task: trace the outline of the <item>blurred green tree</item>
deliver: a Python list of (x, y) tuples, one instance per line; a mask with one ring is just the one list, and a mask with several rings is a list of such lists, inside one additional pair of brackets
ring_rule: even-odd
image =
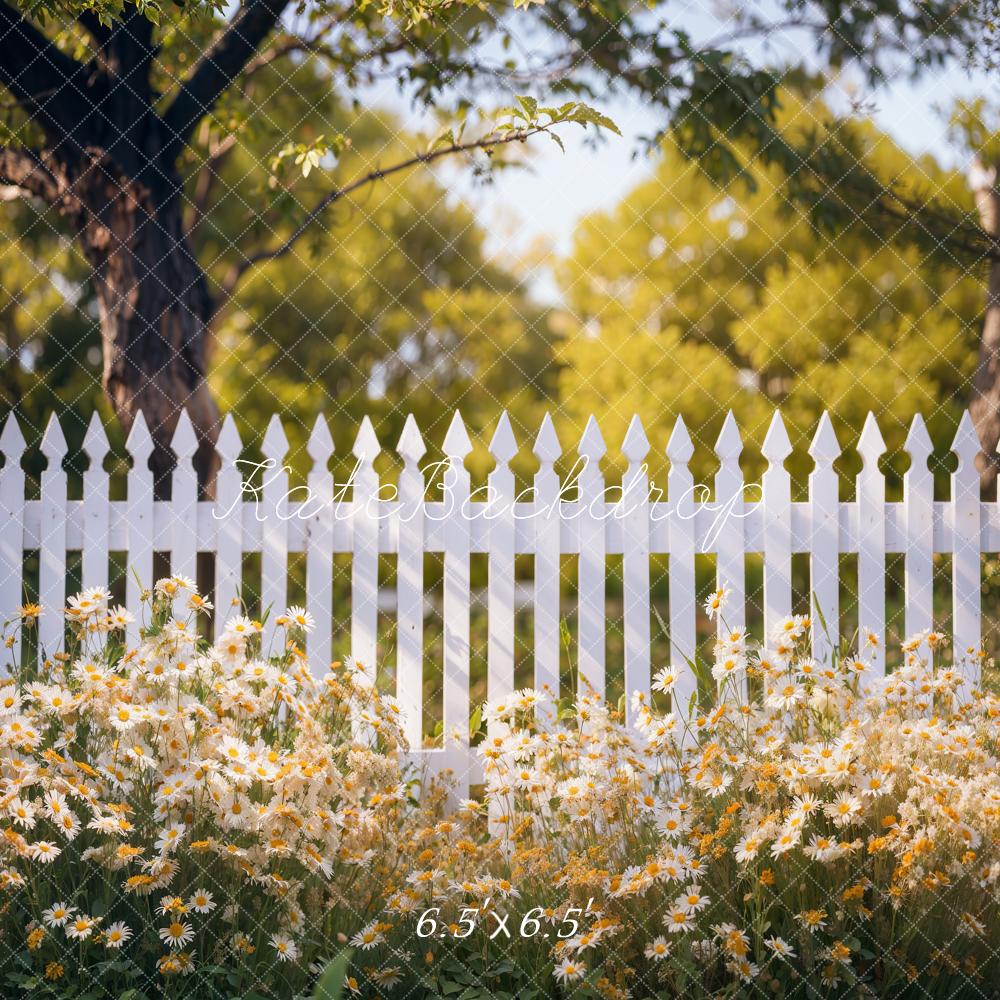
[[(890, 450), (900, 448), (913, 413), (923, 413), (938, 444), (947, 446), (975, 367), (982, 310), (981, 283), (958, 259), (929, 255), (909, 240), (873, 242), (863, 215), (832, 233), (821, 229), (789, 192), (784, 172), (774, 164), (750, 163), (748, 175), (717, 186), (668, 139), (654, 177), (631, 192), (616, 208), (583, 221), (560, 277), (571, 315), (562, 319), (560, 387), (563, 409), (578, 424), (599, 407), (608, 443), (620, 443), (633, 411), (643, 415), (659, 464), (675, 417), (682, 414), (700, 448), (699, 471), (706, 476), (712, 467), (711, 452), (727, 410), (732, 407), (744, 432), (748, 474), (762, 471), (759, 449), (775, 406), (780, 405), (798, 451), (793, 468), (801, 482), (811, 466), (804, 453), (822, 411), (829, 409), (843, 446), (853, 446), (869, 409), (877, 413)], [(875, 170), (894, 177), (897, 191), (927, 187), (954, 212), (971, 208), (971, 196), (962, 174), (941, 169), (931, 157), (912, 158), (868, 122), (832, 125), (825, 141), (860, 147)], [(780, 121), (788, 144), (804, 141), (796, 132), (830, 118), (815, 98), (783, 92)], [(846, 475), (855, 472), (857, 461), (848, 454), (840, 463)]]

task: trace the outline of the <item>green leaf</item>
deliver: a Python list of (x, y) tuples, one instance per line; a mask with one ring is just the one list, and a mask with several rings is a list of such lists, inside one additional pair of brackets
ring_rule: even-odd
[(343, 993), (352, 952), (352, 949), (343, 949), (325, 968), (318, 981), (313, 996), (313, 1000), (339, 1000)]
[(538, 104), (537, 100), (528, 96), (518, 96), (517, 100), (526, 116), (529, 121), (534, 121), (537, 116)]

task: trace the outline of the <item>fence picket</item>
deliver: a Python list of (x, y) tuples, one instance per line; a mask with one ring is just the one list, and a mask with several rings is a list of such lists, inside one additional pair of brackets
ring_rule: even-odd
[(730, 591), (724, 614), (717, 617), (717, 632), (720, 637), (731, 631), (742, 630), (745, 626), (745, 541), (742, 505), (745, 481), (738, 461), (743, 450), (743, 442), (731, 409), (725, 420), (714, 449), (720, 460), (720, 465), (715, 477), (715, 508), (712, 520), (716, 537), (717, 559), (717, 585)]
[(327, 465), (334, 452), (334, 443), (325, 418), (321, 413), (317, 417), (306, 447), (313, 464), (307, 478), (308, 507), (306, 513), (306, 609), (314, 620), (314, 627), (307, 639), (307, 648), (312, 672), (321, 675), (326, 672), (332, 660), (332, 640), (333, 518), (333, 475)]
[[(14, 413), (9, 413), (0, 432), (0, 448), (5, 460), (0, 472), (0, 622), (12, 618), (22, 604), (23, 570), (23, 557), (26, 546), (24, 527), (25, 492), (25, 477), (21, 462), (26, 443)], [(21, 662), (21, 647), (20, 630), (15, 627), (9, 658), (0, 663), (0, 677), (5, 676), (9, 664), (18, 667)]]
[(216, 560), (215, 572), (216, 636), (220, 635), (226, 622), (238, 611), (242, 584), (243, 525), (242, 508), (243, 480), (239, 465), (242, 443), (231, 412), (225, 418), (215, 447), (221, 464), (216, 479), (216, 503), (214, 512)]
[(670, 463), (668, 478), (668, 496), (670, 508), (668, 518), (669, 544), (669, 619), (671, 650), (674, 665), (679, 668), (672, 699), (674, 711), (679, 715), (686, 713), (697, 688), (696, 676), (686, 665), (694, 663), (697, 654), (696, 631), (697, 600), (695, 576), (695, 509), (693, 477), (688, 468), (694, 449), (683, 419), (678, 415), (666, 448), (666, 454)]
[(409, 413), (396, 449), (404, 463), (399, 480), (398, 546), (397, 569), (397, 663), (396, 694), (403, 716), (404, 733), (411, 748), (420, 748), (423, 736), (424, 535), (425, 477), (418, 464), (427, 450), (414, 417)]
[(953, 539), (952, 582), (954, 649), (956, 664), (971, 681), (978, 682), (980, 670), (981, 617), (980, 582), (981, 513), (980, 480), (976, 459), (980, 451), (980, 442), (969, 413), (964, 411), (951, 448), (958, 460), (958, 466), (951, 476), (951, 519)]
[(106, 587), (108, 582), (109, 538), (109, 497), (108, 475), (103, 466), (109, 447), (107, 436), (97, 411), (93, 411), (83, 443), (83, 450), (89, 461), (88, 467), (83, 476), (83, 506), (82, 577), (85, 586), (95, 586)]
[(353, 534), (352, 555), (351, 647), (352, 657), (362, 665), (373, 680), (377, 669), (378, 561), (378, 534), (379, 524), (374, 508), (379, 488), (379, 479), (373, 464), (381, 449), (370, 419), (366, 416), (362, 421), (352, 452), (357, 461), (353, 485), (352, 530)]
[(485, 516), (489, 521), (489, 540), (487, 598), (488, 645), (487, 650), (487, 697), (492, 701), (514, 690), (515, 592), (515, 524), (513, 510), (515, 486), (509, 463), (517, 454), (518, 448), (508, 416), (504, 410), (489, 445), (489, 450), (497, 464), (488, 477), (488, 501)]
[(44, 610), (39, 622), (40, 654), (50, 658), (61, 648), (64, 631), (62, 614), (66, 601), (66, 527), (67, 477), (61, 465), (68, 449), (59, 421), (52, 413), (43, 436), (40, 449), (48, 464), (41, 475), (41, 516), (37, 546), (40, 550), (39, 565), (39, 599)]
[(261, 555), (261, 613), (267, 615), (263, 636), (263, 650), (274, 648), (273, 643), (282, 635), (275, 627), (275, 619), (285, 612), (287, 604), (288, 541), (287, 499), (288, 487), (287, 470), (283, 463), (288, 451), (288, 442), (281, 422), (277, 415), (272, 415), (263, 440), (261, 449), (264, 458), (263, 483), (260, 493), (262, 502), (258, 506), (258, 515), (264, 518)]
[(444, 651), (443, 730), (445, 744), (444, 762), (454, 770), (459, 781), (467, 784), (469, 775), (470, 661), (470, 525), (465, 508), (469, 501), (470, 477), (463, 462), (472, 449), (460, 412), (456, 411), (443, 441), (443, 449), (447, 462), (443, 483), (446, 508), (444, 524), (444, 575), (443, 612)]
[(578, 477), (579, 491), (579, 505), (576, 511), (579, 545), (578, 570), (578, 654), (579, 690), (584, 693), (589, 688), (602, 693), (605, 688), (605, 651), (606, 547), (604, 509), (604, 479), (599, 464), (607, 449), (595, 418), (590, 415), (577, 449), (581, 464)]
[(550, 415), (545, 413), (532, 451), (539, 461), (539, 468), (534, 477), (533, 484), (535, 506), (534, 527), (535, 540), (534, 559), (534, 616), (535, 686), (541, 690), (548, 689), (556, 702), (560, 694), (560, 595), (561, 515), (560, 480), (552, 465), (563, 453)]
[(192, 461), (198, 448), (198, 438), (189, 415), (186, 409), (181, 412), (170, 443), (177, 462), (172, 476), (170, 513), (171, 539), (171, 573), (181, 575), (197, 582), (198, 492), (197, 474)]
[[(857, 447), (864, 466), (856, 478), (856, 504), (858, 515), (858, 593), (860, 644), (865, 650), (864, 661), (870, 665), (870, 673), (877, 675), (884, 672), (885, 610), (885, 479), (878, 467), (879, 458), (885, 451), (885, 444), (873, 413), (869, 411)], [(871, 642), (864, 641), (869, 632), (871, 636)]]
[(155, 582), (153, 578), (153, 474), (149, 464), (154, 445), (141, 410), (136, 416), (126, 441), (126, 447), (133, 460), (127, 479), (127, 534), (129, 558), (126, 585), (126, 604), (137, 620), (129, 626), (127, 637), (129, 642), (137, 641), (141, 617), (138, 611), (140, 593), (143, 588), (151, 588)]
[(810, 579), (813, 658), (821, 665), (827, 665), (839, 636), (839, 558), (840, 548), (839, 525), (839, 477), (833, 466), (841, 451), (829, 414), (824, 410), (809, 449), (816, 466), (809, 476), (809, 499), (811, 516), (810, 535)]
[(623, 477), (622, 497), (624, 634), (624, 675), (626, 703), (626, 721), (630, 724), (636, 722), (632, 696), (639, 691), (648, 704), (650, 689), (650, 532), (648, 472), (643, 461), (651, 448), (639, 417), (634, 414), (620, 449), (629, 463)]
[(791, 548), (791, 480), (784, 463), (793, 450), (780, 412), (775, 411), (761, 449), (769, 465), (762, 477), (762, 500), (764, 512), (764, 623), (765, 641), (771, 641), (780, 622), (792, 613)]
[(934, 489), (933, 476), (928, 466), (928, 461), (932, 452), (932, 443), (922, 417), (915, 415), (903, 447), (912, 460), (910, 466), (904, 474), (903, 487), (905, 514), (905, 529), (904, 628), (907, 637), (933, 627), (933, 521)]

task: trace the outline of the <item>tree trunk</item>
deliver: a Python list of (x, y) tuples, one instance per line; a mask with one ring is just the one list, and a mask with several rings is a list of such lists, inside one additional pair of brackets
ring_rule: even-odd
[[(1000, 440), (1000, 261), (994, 260), (989, 263), (986, 304), (980, 343), (978, 364), (973, 380), (973, 392), (970, 411), (979, 435), (983, 451), (981, 458), (981, 482), (987, 498), (995, 498), (997, 476), (1000, 471), (1000, 456), (996, 453)], [(1000, 235), (1000, 196), (996, 184), (996, 168), (984, 168), (978, 161), (974, 166), (970, 176), (981, 226), (990, 235)]]
[(200, 441), (195, 463), (203, 489), (211, 495), (216, 463), (213, 445), (219, 431), (219, 413), (205, 382), (207, 328), (213, 306), (205, 275), (186, 240), (182, 226), (179, 182), (163, 185), (167, 195), (159, 198), (144, 184), (124, 176), (107, 157), (96, 155), (72, 187), (82, 207), (78, 225), (84, 253), (92, 266), (104, 347), (103, 386), (126, 432), (141, 409), (156, 446), (151, 460), (157, 497), (165, 497), (174, 460), (169, 444), (182, 408), (186, 407)]

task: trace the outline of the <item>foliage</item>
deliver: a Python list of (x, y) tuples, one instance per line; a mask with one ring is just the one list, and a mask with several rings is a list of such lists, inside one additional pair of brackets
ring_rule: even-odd
[[(873, 678), (864, 631), (857, 653), (840, 652), (826, 665), (809, 659), (810, 621), (797, 616), (781, 624), (763, 649), (723, 627), (700, 707), (690, 714), (676, 699), (669, 713), (633, 694), (634, 728), (594, 694), (553, 705), (549, 693), (523, 690), (485, 705), (486, 738), (479, 750), (487, 780), (484, 802), (467, 804), (455, 823), (426, 829), (411, 848), (420, 857), (388, 903), (389, 916), (371, 948), (370, 979), (394, 967), (399, 991), (443, 996), (481, 989), (521, 996), (555, 981), (564, 995), (618, 997), (748, 997), (766, 991), (787, 997), (968, 996), (996, 981), (1000, 857), (997, 696), (962, 679), (968, 659), (954, 669), (932, 666), (945, 638), (936, 632), (913, 636), (904, 646), (905, 666), (885, 679)], [(422, 939), (426, 959), (399, 969), (393, 955), (416, 935)], [(673, 693), (683, 664), (655, 674), (655, 701)], [(724, 613), (724, 590), (707, 602), (710, 614)]]
[[(123, 997), (223, 995), (269, 997), (305, 995), (315, 977), (312, 965), (339, 951), (336, 935), (352, 931), (381, 899), (381, 877), (399, 861), (398, 846), (384, 831), (403, 828), (409, 793), (395, 750), (401, 741), (393, 700), (379, 695), (361, 664), (334, 665), (318, 680), (310, 674), (300, 646), (311, 619), (296, 607), (274, 618), (278, 638), (274, 649), (262, 648), (262, 624), (236, 615), (212, 647), (199, 637), (198, 617), (212, 609), (183, 577), (160, 580), (145, 602), (141, 644), (127, 647), (122, 633), (134, 620), (124, 608), (108, 608), (106, 591), (90, 589), (71, 599), (66, 614), (71, 638), (64, 652), (52, 652), (36, 670), (18, 670), (2, 689), (3, 822), (0, 979), (6, 996), (82, 996)], [(19, 622), (31, 627), (41, 609), (23, 607)], [(366, 727), (365, 741), (352, 739), (352, 724)]]
[[(145, 595), (143, 637), (136, 648), (123, 641), (132, 616), (89, 589), (68, 602), (68, 647), (0, 686), (3, 768), (1, 966), (6, 995), (59, 998), (232, 997), (434, 996), (741, 997), (760, 986), (785, 996), (958, 996), (996, 981), (1000, 893), (999, 697), (965, 680), (981, 656), (935, 667), (945, 636), (924, 632), (903, 644), (904, 665), (884, 679), (872, 676), (865, 630), (856, 654), (842, 648), (824, 665), (809, 658), (811, 623), (801, 616), (782, 622), (763, 649), (722, 625), (711, 670), (699, 671), (700, 691), (686, 705), (675, 694), (684, 665), (666, 666), (654, 675), (653, 696), (631, 695), (632, 725), (591, 691), (555, 702), (551, 692), (526, 689), (486, 702), (473, 720), (487, 785), (482, 798), (454, 804), (434, 781), (415, 799), (401, 767), (397, 705), (374, 689), (370, 670), (353, 661), (313, 680), (300, 647), (311, 620), (297, 607), (275, 617), (279, 648), (261, 649), (262, 623), (234, 616), (213, 646), (198, 638), (197, 616), (211, 609), (187, 580), (171, 576)], [(32, 629), (41, 609), (27, 605), (10, 628)], [(725, 615), (725, 591), (706, 600), (707, 615)]]
[[(729, 407), (747, 433), (749, 475), (760, 473), (759, 447), (775, 406), (780, 404), (794, 444), (804, 453), (823, 409), (829, 409), (843, 445), (855, 441), (869, 409), (876, 412), (891, 452), (901, 447), (913, 413), (925, 414), (938, 447), (949, 445), (975, 364), (983, 301), (982, 283), (954, 257), (928, 257), (921, 248), (881, 230), (878, 242), (865, 219), (833, 235), (815, 226), (808, 213), (790, 199), (784, 173), (747, 155), (752, 190), (740, 181), (719, 190), (670, 143), (655, 173), (609, 212), (598, 213), (582, 223), (560, 277), (574, 321), (565, 323), (557, 355), (561, 364), (560, 395), (574, 424), (582, 423), (596, 398), (602, 400), (602, 427), (609, 441), (620, 441), (633, 411), (643, 416), (656, 453), (665, 444), (676, 416), (681, 413), (699, 446), (701, 473)], [(930, 190), (964, 212), (972, 206), (963, 178), (927, 157), (912, 159), (870, 123), (825, 128), (826, 110), (816, 98), (785, 90), (781, 96), (781, 128), (790, 143), (804, 131), (824, 130), (825, 142), (861, 145), (879, 173), (893, 175), (899, 192)], [(852, 455), (840, 466), (847, 475), (859, 468)], [(808, 465), (793, 466), (803, 481)]]

